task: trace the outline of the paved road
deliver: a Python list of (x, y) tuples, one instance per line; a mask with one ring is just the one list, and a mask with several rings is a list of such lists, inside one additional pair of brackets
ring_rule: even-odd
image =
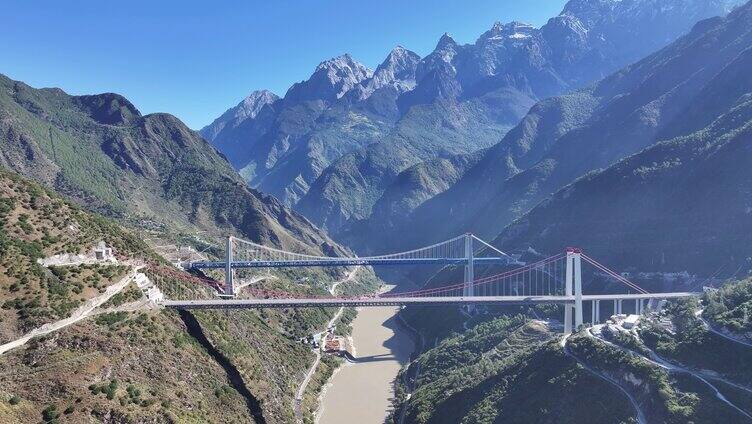
[(73, 313), (70, 317), (54, 322), (46, 324), (31, 331), (22, 337), (18, 339), (0, 346), (0, 355), (10, 350), (25, 344), (34, 337), (45, 335), (61, 329), (77, 322), (89, 316), (95, 309), (103, 304), (133, 281), (141, 267), (136, 267), (126, 276), (118, 282), (107, 287), (104, 293), (87, 301), (77, 309)]
[[(294, 411), (297, 422), (302, 422), (303, 420), (301, 407), (306, 388), (316, 371), (321, 359), (320, 349), (315, 349), (314, 352), (315, 356), (315, 360), (307, 372), (306, 375), (297, 392), (294, 401)], [(356, 267), (351, 271), (342, 279), (335, 282), (329, 290), (332, 295), (336, 295), (336, 289), (340, 284), (351, 281), (354, 279), (360, 267)], [(344, 307), (340, 307), (336, 314), (330, 319), (322, 333), (326, 331), (333, 326), (336, 321), (340, 318), (344, 310)]]
[(640, 408), (638, 403), (631, 393), (621, 386), (616, 380), (609, 376), (596, 370), (581, 360), (575, 355), (571, 353), (569, 349), (566, 345), (568, 338), (573, 334), (567, 334), (561, 339), (560, 344), (565, 354), (580, 364), (587, 371), (596, 376), (617, 387), (629, 400), (636, 412), (638, 424), (646, 424), (647, 422), (645, 415)]
[(748, 347), (752, 347), (752, 343), (742, 340), (731, 335), (727, 334), (715, 329), (711, 324), (702, 317), (703, 310), (701, 309), (695, 313), (696, 316), (701, 322), (707, 330), (717, 335), (733, 342), (738, 343), (744, 345)]
[(235, 292), (238, 293), (244, 288), (262, 281), (274, 279), (277, 279), (278, 277), (271, 275), (263, 275), (261, 276), (256, 276), (246, 280), (239, 280), (235, 285)]
[[(378, 297), (336, 298), (313, 298), (309, 299), (297, 298), (241, 299), (176, 300), (178, 301), (167, 300), (162, 303), (164, 307), (182, 309), (244, 309), (277, 308), (336, 307), (368, 307), (418, 305), (496, 305), (571, 304), (575, 302), (575, 296), (560, 296), (477, 296), (409, 297), (390, 296)], [(614, 295), (582, 295), (582, 301), (621, 299), (625, 300), (682, 298), (696, 296), (696, 293), (683, 292), (671, 293), (628, 294)]]
[[(644, 355), (631, 349), (625, 347), (614, 343), (602, 337), (600, 330), (603, 325), (598, 325), (587, 329), (586, 334), (591, 337), (614, 348), (621, 350), (627, 353), (638, 357), (653, 365), (661, 368), (669, 372), (686, 373), (698, 379), (712, 390), (718, 399), (747, 418), (752, 421), (752, 416), (729, 400), (719, 391), (717, 387), (708, 381), (702, 372), (697, 372), (666, 360), (660, 356), (654, 351), (646, 346), (650, 354), (650, 358)], [(721, 376), (715, 375), (706, 377), (710, 378), (714, 378), (744, 391), (751, 392), (750, 389), (727, 380)]]

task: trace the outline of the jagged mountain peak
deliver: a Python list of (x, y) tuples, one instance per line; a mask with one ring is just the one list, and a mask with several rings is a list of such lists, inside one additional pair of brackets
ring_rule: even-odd
[(309, 79), (295, 84), (290, 88), (285, 96), (285, 101), (293, 101), (320, 100), (333, 101), (340, 98), (361, 82), (373, 76), (373, 71), (354, 59), (347, 53), (321, 62)]
[(263, 89), (261, 90), (255, 90), (235, 106), (229, 109), (207, 126), (200, 130), (201, 135), (209, 141), (213, 141), (222, 130), (227, 127), (233, 128), (245, 120), (255, 118), (265, 105), (271, 104), (279, 100), (279, 96), (268, 90)]
[(393, 62), (407, 58), (416, 58), (420, 61), (420, 56), (416, 53), (406, 48), (401, 45), (398, 45), (393, 48), (379, 67), (380, 68), (391, 62)]
[(260, 90), (256, 90), (252, 92), (240, 103), (246, 105), (255, 105), (260, 102), (267, 102), (275, 100), (279, 98), (276, 94), (269, 90), (264, 89)]
[(457, 43), (449, 33), (444, 33), (439, 40), (435, 49), (435, 51), (442, 51), (448, 49), (455, 49), (458, 45)]
[(374, 91), (387, 86), (392, 86), (400, 93), (412, 90), (415, 86), (415, 73), (417, 66), (421, 59), (419, 55), (407, 49), (400, 45), (398, 45), (389, 53), (385, 59), (376, 69), (371, 78), (367, 80), (360, 86), (358, 94), (358, 99), (362, 100), (371, 95)]
[(392, 50), (383, 62), (379, 65), (374, 73), (375, 76), (381, 73), (388, 72), (395, 74), (399, 74), (405, 72), (412, 73), (414, 79), (414, 71), (415, 67), (420, 60), (420, 56), (418, 54), (398, 45)]
[(321, 62), (316, 68), (315, 73), (322, 71), (349, 69), (356, 73), (367, 74), (372, 71), (364, 65), (354, 59), (348, 52), (339, 56), (334, 57)]
[(266, 105), (274, 102), (278, 100), (279, 96), (268, 90), (264, 89), (254, 91), (240, 102), (237, 106), (229, 111), (228, 112), (232, 111), (233, 118), (239, 119), (252, 118), (256, 117), (262, 108)]
[(490, 42), (502, 42), (506, 40), (520, 40), (529, 38), (538, 34), (541, 31), (532, 25), (518, 21), (514, 21), (504, 24), (497, 21), (491, 28), (480, 36), (476, 42), (476, 45), (484, 45)]

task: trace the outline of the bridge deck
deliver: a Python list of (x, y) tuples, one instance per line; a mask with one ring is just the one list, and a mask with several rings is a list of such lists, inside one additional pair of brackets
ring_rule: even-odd
[[(330, 259), (298, 260), (231, 261), (231, 268), (265, 268), (288, 267), (340, 267), (382, 265), (440, 265), (465, 264), (468, 260), (464, 258), (409, 258), (403, 259), (387, 258), (334, 258)], [(186, 268), (201, 269), (224, 269), (226, 262), (222, 261), (207, 262), (206, 261), (188, 263)], [(513, 260), (506, 257), (481, 257), (472, 259), (476, 265), (493, 264), (513, 264)]]
[[(436, 306), (447, 305), (521, 305), (544, 304), (574, 304), (575, 296), (473, 296), (471, 297), (410, 297), (354, 298), (289, 299), (226, 299), (171, 301), (165, 301), (161, 304), (166, 308), (185, 309), (247, 309), (280, 308), (339, 307), (368, 307), (418, 305), (432, 305)], [(689, 297), (698, 295), (698, 293), (681, 292), (677, 293), (665, 293), (601, 295), (582, 295), (582, 301), (603, 300), (668, 299)]]

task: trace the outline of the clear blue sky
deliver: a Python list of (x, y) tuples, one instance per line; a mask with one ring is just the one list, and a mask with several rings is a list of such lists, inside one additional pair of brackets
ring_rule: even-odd
[(125, 95), (144, 113), (169, 112), (179, 117), (195, 130), (204, 126), (255, 89), (267, 88), (280, 95), (293, 83), (307, 78), (320, 61), (347, 52), (371, 68), (375, 67), (395, 45), (400, 44), (423, 56), (432, 50), (441, 34), (448, 32), (460, 43), (472, 42), (496, 21), (520, 20), (539, 26), (562, 10), (565, 0), (382, 0), (378, 1), (312, 0), (224, 1), (163, 0), (116, 2), (101, 0), (60, 1), (56, 0), (5, 0), (0, 32), (0, 73), (37, 87), (59, 87), (72, 94), (115, 92)]

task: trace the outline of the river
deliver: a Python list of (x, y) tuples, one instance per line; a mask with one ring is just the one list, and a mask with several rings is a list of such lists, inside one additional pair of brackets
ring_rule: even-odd
[(380, 307), (376, 308), (359, 308), (357, 316), (353, 322), (352, 338), (355, 349), (354, 355), (359, 359), (354, 363), (347, 363), (338, 369), (331, 379), (322, 397), (317, 422), (321, 424), (341, 424), (357, 422), (361, 424), (378, 424), (383, 423), (391, 407), (391, 402), (394, 392), (394, 381), (403, 364), (407, 363), (415, 347), (407, 330), (399, 323), (396, 314), (399, 308), (391, 307)]

